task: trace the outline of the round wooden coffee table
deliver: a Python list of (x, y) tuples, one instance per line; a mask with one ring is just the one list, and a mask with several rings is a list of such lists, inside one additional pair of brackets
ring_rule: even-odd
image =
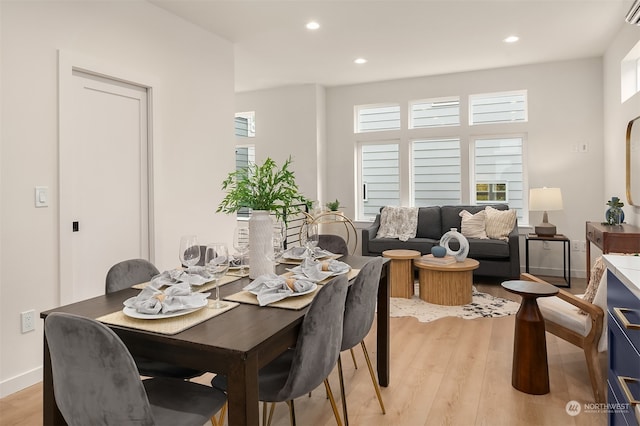
[(382, 252), (383, 257), (391, 259), (390, 268), (391, 297), (411, 298), (414, 294), (413, 259), (421, 256), (421, 252), (413, 250), (396, 249), (394, 250), (387, 250)]
[(467, 258), (462, 262), (456, 262), (451, 264), (441, 265), (428, 263), (419, 259), (414, 260), (415, 266), (419, 268), (419, 286), (420, 292), (419, 297), (426, 302), (435, 304), (451, 306), (471, 303), (472, 299), (473, 271), (479, 267), (479, 261)]
[(512, 370), (512, 387), (529, 394), (540, 395), (550, 392), (544, 319), (537, 304), (537, 298), (553, 296), (558, 293), (558, 289), (550, 284), (519, 280), (512, 280), (501, 283), (503, 288), (522, 297), (522, 303), (516, 315), (515, 325), (514, 348)]

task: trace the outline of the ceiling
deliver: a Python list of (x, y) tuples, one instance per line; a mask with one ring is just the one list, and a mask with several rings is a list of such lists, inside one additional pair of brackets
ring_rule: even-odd
[[(414, 1), (322, 0), (149, 0), (154, 4), (234, 43), (235, 49), (235, 89), (239, 92), (298, 84), (314, 83), (326, 86), (333, 86), (467, 71), (580, 58), (601, 56), (621, 27), (633, 0), (418, 0)], [(317, 31), (307, 30), (304, 25), (313, 19), (321, 25)], [(520, 36), (519, 42), (509, 44), (502, 41), (509, 35)], [(356, 57), (364, 57), (369, 61), (362, 65), (353, 64)]]

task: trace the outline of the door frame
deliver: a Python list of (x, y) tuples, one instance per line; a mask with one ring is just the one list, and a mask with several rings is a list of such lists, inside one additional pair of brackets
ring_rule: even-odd
[(58, 50), (58, 194), (58, 211), (59, 227), (58, 231), (59, 245), (58, 253), (59, 275), (59, 304), (65, 304), (73, 302), (73, 266), (70, 258), (63, 258), (63, 253), (70, 253), (73, 235), (70, 231), (72, 214), (70, 204), (66, 201), (70, 196), (68, 191), (71, 186), (66, 183), (71, 179), (65, 171), (69, 169), (63, 161), (69, 157), (70, 146), (67, 142), (73, 128), (73, 122), (70, 114), (72, 98), (70, 94), (74, 83), (72, 71), (79, 71), (145, 88), (147, 92), (147, 165), (149, 261), (154, 262), (156, 241), (155, 237), (154, 186), (154, 138), (156, 127), (156, 120), (154, 120), (154, 105), (157, 100), (159, 84), (153, 76), (126, 68), (117, 63), (106, 63), (87, 56), (68, 51)]

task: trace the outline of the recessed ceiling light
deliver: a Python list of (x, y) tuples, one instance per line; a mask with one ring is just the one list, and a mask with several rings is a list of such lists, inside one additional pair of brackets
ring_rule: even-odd
[(354, 63), (359, 64), (363, 64), (367, 63), (367, 60), (364, 58), (358, 58), (354, 60)]
[(520, 37), (513, 35), (504, 39), (504, 42), (509, 43), (514, 43), (518, 41)]
[(320, 27), (319, 23), (315, 22), (316, 21), (311, 21), (306, 24), (306, 28), (310, 30), (316, 30), (320, 28)]

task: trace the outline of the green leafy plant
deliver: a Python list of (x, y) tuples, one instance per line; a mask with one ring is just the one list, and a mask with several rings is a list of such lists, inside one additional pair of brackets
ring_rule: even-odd
[(328, 202), (325, 204), (327, 208), (331, 211), (337, 211), (340, 207), (340, 203), (338, 199), (334, 200), (336, 201), (332, 201)]
[(294, 171), (289, 170), (292, 160), (290, 156), (280, 169), (270, 157), (261, 165), (251, 163), (248, 167), (231, 172), (222, 183), (222, 189), (226, 191), (226, 195), (215, 211), (229, 214), (238, 212), (242, 208), (249, 208), (253, 210), (265, 210), (275, 213), (278, 218), (284, 218), (300, 210), (299, 204), (310, 205), (311, 201), (301, 194), (295, 181)]
[(607, 205), (614, 208), (622, 208), (624, 205), (624, 203), (620, 201), (619, 197), (612, 197), (612, 199), (607, 202), (606, 205)]

